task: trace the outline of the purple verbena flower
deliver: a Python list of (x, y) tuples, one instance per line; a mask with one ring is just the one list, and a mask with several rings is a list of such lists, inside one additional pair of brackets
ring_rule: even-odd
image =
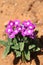
[(15, 27), (20, 25), (20, 20), (14, 20)]
[(7, 25), (7, 28), (13, 28), (9, 25)]
[(6, 28), (5, 32), (8, 34), (11, 34), (13, 31), (13, 29), (11, 28)]
[(27, 29), (24, 27), (23, 26), (21, 31), (25, 31)]
[(9, 22), (7, 26), (8, 27), (13, 27), (14, 25), (14, 21), (9, 21)]
[(19, 33), (18, 29), (15, 29), (14, 32), (15, 36), (16, 35)]
[(20, 26), (18, 26), (17, 29), (20, 33), (22, 29), (22, 27)]
[(35, 29), (35, 25), (33, 23), (29, 23), (31, 24), (27, 27), (32, 30)]
[(21, 32), (22, 36), (26, 36), (27, 35), (27, 31), (26, 30)]
[(9, 38), (12, 38), (10, 39), (15, 38), (15, 33), (13, 31), (13, 34), (12, 32), (10, 36), (9, 34)]
[(27, 29), (26, 32), (27, 30), (27, 35), (32, 35), (33, 34), (33, 30)]
[(23, 24), (26, 28), (27, 27), (30, 25), (31, 21), (29, 20), (27, 21), (23, 21), (22, 25)]
[(31, 23), (31, 21), (29, 20), (27, 20), (27, 25), (28, 27)]

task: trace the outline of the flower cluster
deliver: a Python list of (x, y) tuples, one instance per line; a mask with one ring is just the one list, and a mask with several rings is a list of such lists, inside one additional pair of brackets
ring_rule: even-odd
[(22, 36), (25, 37), (23, 36), (28, 36), (33, 39), (34, 39), (34, 32), (35, 26), (30, 20), (24, 21), (21, 23), (20, 24), (20, 20), (16, 20), (12, 21), (9, 21), (9, 24), (8, 22), (7, 26), (6, 30), (5, 30), (8, 36), (8, 37), (12, 39), (13, 37), (14, 39), (16, 35), (20, 33), (21, 33)]

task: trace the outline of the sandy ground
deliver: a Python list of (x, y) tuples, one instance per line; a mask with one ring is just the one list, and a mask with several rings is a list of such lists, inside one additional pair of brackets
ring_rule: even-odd
[[(38, 35), (39, 39), (42, 35), (43, 37), (43, 0), (0, 0), (0, 39), (4, 39), (3, 33), (4, 33), (5, 26), (8, 22), (9, 20), (20, 19), (21, 21), (25, 20), (29, 20), (28, 19), (32, 21), (32, 22), (36, 24), (36, 30), (40, 31), (38, 33)], [(4, 59), (2, 59), (2, 53), (4, 49), (4, 48), (0, 46), (0, 65), (13, 65), (14, 56), (12, 52), (8, 57), (7, 57)], [(36, 64), (39, 65), (43, 65), (43, 53), (42, 55), (38, 55), (39, 61), (40, 59), (40, 64)], [(35, 60), (32, 60), (32, 61), (31, 65), (34, 65), (36, 65)], [(28, 62), (26, 65), (28, 65), (30, 65)], [(19, 64), (18, 62), (18, 65), (20, 65), (20, 62)], [(25, 65), (25, 64), (21, 64), (22, 65)], [(37, 62), (38, 62), (38, 61), (37, 60)], [(15, 65), (15, 64), (14, 63), (14, 65)]]

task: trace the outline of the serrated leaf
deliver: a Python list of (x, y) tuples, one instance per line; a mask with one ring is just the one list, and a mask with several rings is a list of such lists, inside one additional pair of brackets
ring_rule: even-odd
[(0, 44), (5, 45), (3, 46), (7, 46), (7, 42), (3, 41), (5, 40), (0, 40)]
[(6, 57), (10, 50), (10, 46), (7, 46), (4, 51), (3, 56), (4, 59)]
[(21, 52), (19, 51), (15, 51), (16, 55), (16, 57), (20, 57), (21, 56)]
[(29, 50), (30, 50), (36, 47), (36, 45), (32, 44), (34, 45), (29, 45)]
[(28, 60), (29, 62), (30, 58), (30, 51), (26, 52), (28, 53), (25, 52), (25, 56), (26, 60)]
[(21, 42), (19, 43), (20, 51), (23, 51), (24, 47), (24, 42)]
[(13, 47), (12, 45), (12, 49), (19, 50), (19, 46), (17, 42)]

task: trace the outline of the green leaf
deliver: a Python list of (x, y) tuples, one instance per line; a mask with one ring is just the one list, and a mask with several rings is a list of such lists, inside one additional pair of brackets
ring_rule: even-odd
[(37, 47), (36, 51), (40, 51), (40, 49), (41, 48)]
[(30, 60), (30, 51), (26, 52), (25, 51), (25, 56), (26, 60)]
[(13, 47), (12, 45), (12, 49), (19, 50), (19, 46), (17, 42)]
[(10, 50), (10, 46), (7, 46), (4, 51), (3, 56), (4, 59), (6, 57)]
[(38, 47), (33, 49), (32, 48), (33, 52), (41, 51), (40, 50), (40, 48)]
[(20, 57), (21, 56), (21, 52), (19, 51), (15, 51), (16, 55), (16, 57)]
[(11, 42), (13, 40), (9, 38), (8, 37), (8, 42)]
[(17, 43), (17, 39), (15, 38), (14, 37), (13, 43)]
[(29, 50), (30, 50), (36, 47), (36, 45), (32, 44), (33, 45), (29, 45)]
[(8, 38), (8, 45), (13, 45), (12, 40), (13, 39)]
[(23, 37), (26, 42), (27, 38), (28, 37)]
[(19, 43), (20, 51), (23, 51), (24, 47), (24, 42), (21, 42)]
[(3, 41), (5, 40), (0, 40), (0, 44), (5, 45), (3, 46), (7, 46), (7, 42)]

